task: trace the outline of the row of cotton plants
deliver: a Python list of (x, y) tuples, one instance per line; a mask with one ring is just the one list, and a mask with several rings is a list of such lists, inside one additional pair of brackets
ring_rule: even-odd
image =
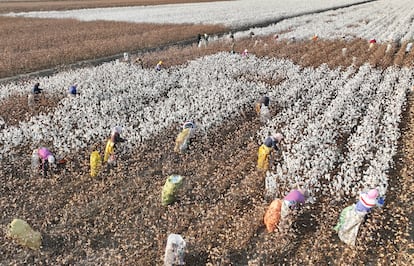
[(369, 40), (374, 39), (379, 42), (399, 42), (412, 41), (414, 37), (414, 25), (412, 22), (414, 18), (414, 1), (406, 0), (398, 0), (394, 1), (380, 0), (364, 4), (315, 14), (301, 16), (287, 19), (267, 27), (255, 28), (234, 34), (235, 38), (240, 38), (247, 37), (252, 30), (258, 36), (263, 35), (278, 34), (279, 38), (288, 39), (309, 39), (316, 34), (319, 37), (325, 39), (344, 39), (361, 38)]
[[(292, 187), (297, 183), (304, 183), (314, 195), (321, 190), (325, 195), (330, 193), (334, 195), (339, 191), (355, 196), (360, 190), (372, 187), (379, 187), (381, 195), (385, 195), (388, 183), (388, 171), (393, 165), (393, 156), (396, 154), (400, 117), (412, 79), (413, 71), (405, 69), (399, 70), (391, 68), (384, 71), (373, 69), (365, 65), (356, 72), (351, 66), (346, 72), (335, 74), (335, 71), (327, 71), (325, 66), (320, 67), (313, 73), (307, 73), (308, 79), (317, 81), (311, 82), (299, 74), (290, 73), (291, 85), (283, 84), (285, 88), (302, 86), (302, 82), (308, 82), (308, 86), (304, 87), (294, 100), (290, 108), (286, 108), (281, 111), (265, 126), (258, 133), (262, 139), (270, 132), (281, 131), (286, 137), (284, 159), (283, 164), (277, 167), (268, 177)], [(285, 105), (284, 95), (278, 89), (272, 96), (277, 100), (276, 104)], [(290, 94), (286, 93), (288, 101), (292, 101)], [(318, 76), (317, 72), (325, 74)]]
[[(367, 187), (379, 186), (381, 192), (385, 195), (389, 171), (393, 164), (393, 157), (397, 151), (397, 141), (400, 136), (399, 125), (401, 118), (402, 107), (405, 103), (407, 88), (407, 84), (413, 83), (411, 71), (403, 70), (404, 75), (397, 75), (390, 70), (385, 78), (387, 79), (378, 86), (379, 91), (383, 93), (383, 98), (370, 108), (371, 113), (369, 115), (374, 118), (363, 121), (363, 129), (357, 131), (357, 136), (349, 143), (353, 150), (358, 149), (360, 153), (353, 151), (354, 157), (348, 160), (356, 162), (357, 158), (363, 155), (365, 160), (369, 160), (368, 168), (363, 172), (362, 179), (363, 184)], [(371, 144), (370, 151), (366, 147), (364, 155), (360, 152), (365, 149), (359, 149), (358, 145), (352, 148), (355, 142), (368, 142)]]
[[(273, 174), (290, 187), (299, 182), (304, 183), (315, 194), (321, 190), (325, 193), (334, 193), (339, 190), (355, 195), (360, 189), (378, 185), (383, 196), (387, 187), (387, 171), (392, 165), (392, 158), (396, 151), (401, 110), (406, 98), (406, 94), (412, 83), (413, 71), (405, 69), (401, 70), (390, 68), (384, 71), (373, 69), (367, 64), (357, 70), (350, 66), (345, 72), (338, 69), (332, 70), (323, 65), (316, 69), (302, 68), (287, 60), (273, 59), (260, 59), (253, 56), (245, 57), (236, 54), (220, 53), (191, 61), (188, 65), (158, 72), (154, 70), (144, 70), (132, 65), (114, 62), (95, 67), (65, 72), (49, 77), (36, 79), (51, 93), (60, 93), (67, 84), (78, 82), (81, 95), (75, 98), (65, 97), (53, 113), (36, 116), (16, 126), (7, 126), (1, 130), (0, 142), (2, 146), (1, 157), (21, 155), (18, 147), (27, 146), (33, 148), (47, 141), (52, 141), (55, 152), (70, 153), (78, 151), (107, 138), (111, 127), (121, 125), (128, 142), (124, 145), (126, 150), (136, 148), (141, 143), (171, 126), (179, 127), (184, 120), (195, 120), (200, 134), (208, 134), (208, 130), (238, 115), (241, 109), (252, 107), (254, 101), (264, 94), (268, 94), (272, 100), (272, 104), (278, 111), (271, 121), (259, 130), (257, 140), (259, 145), (268, 134), (279, 131), (285, 135), (285, 148), (283, 163), (274, 170)], [(249, 81), (253, 76), (286, 80), (274, 87), (259, 82)], [(0, 91), (6, 89), (15, 93), (26, 93), (18, 83), (12, 83), (0, 86)]]
[[(172, 125), (178, 126), (187, 119), (195, 120), (201, 133), (227, 119), (236, 116), (241, 109), (267, 90), (264, 85), (247, 83), (237, 78), (241, 73), (245, 73), (251, 66), (257, 64), (257, 59), (246, 59), (237, 55), (219, 54), (191, 62), (188, 66), (174, 68), (158, 72), (150, 69), (141, 69), (133, 65), (113, 62), (96, 67), (61, 73), (51, 77), (37, 79), (44, 87), (47, 93), (61, 93), (70, 84), (77, 83), (81, 94), (74, 98), (68, 97), (62, 100), (54, 112), (33, 117), (27, 122), (22, 122), (17, 126), (7, 126), (1, 130), (0, 142), (3, 148), (0, 156), (18, 154), (16, 147), (23, 145), (36, 146), (49, 141), (53, 143), (52, 149), (64, 153), (74, 152), (106, 139), (112, 126), (119, 125), (123, 127), (125, 136), (129, 141), (124, 145), (128, 148), (133, 148), (144, 140), (148, 139)], [(27, 93), (23, 88), (27, 83), (22, 84), (12, 83), (0, 87), (16, 93)]]
[[(374, 86), (375, 95), (368, 95), (368, 99), (372, 99), (364, 114), (356, 131), (349, 139), (347, 146), (348, 148), (347, 160), (341, 165), (341, 169), (338, 174), (332, 181), (333, 185), (337, 190), (345, 188), (345, 191), (351, 191), (354, 195), (360, 187), (373, 187), (380, 186), (380, 191), (384, 196), (387, 185), (387, 171), (392, 165), (392, 157), (396, 152), (398, 133), (398, 124), (401, 105), (397, 106), (393, 105), (395, 103), (402, 104), (400, 97), (405, 98), (405, 96), (400, 93), (406, 91), (406, 88), (400, 86), (396, 88), (396, 81), (398, 77), (392, 70), (388, 70), (383, 81), (378, 84), (368, 84), (368, 88)], [(355, 185), (364, 179), (363, 184)], [(386, 114), (394, 119), (390, 121)]]
[(70, 18), (84, 21), (105, 20), (130, 22), (139, 23), (155, 23), (180, 24), (184, 23), (203, 24), (222, 24), (229, 27), (234, 28), (270, 21), (274, 21), (285, 17), (323, 10), (356, 3), (364, 2), (364, 0), (338, 0), (334, 1), (312, 0), (305, 1), (299, 0), (285, 0), (281, 1), (267, 0), (237, 0), (235, 1), (226, 1), (195, 3), (128, 7), (106, 8), (86, 9), (63, 11), (45, 11), (21, 13), (11, 13), (6, 15), (11, 16), (19, 16), (43, 18)]

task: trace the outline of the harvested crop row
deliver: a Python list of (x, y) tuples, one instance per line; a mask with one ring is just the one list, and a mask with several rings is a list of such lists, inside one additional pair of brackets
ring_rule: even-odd
[(174, 25), (134, 24), (130, 23), (97, 21), (93, 22), (82, 22), (74, 20), (36, 19), (0, 17), (0, 35), (9, 37), (0, 39), (0, 49), (3, 51), (0, 56), (0, 77), (5, 77), (69, 64), (84, 60), (101, 58), (128, 51), (135, 51), (158, 47), (168, 44), (191, 39), (196, 40), (198, 34), (205, 33), (224, 32), (226, 28), (219, 26), (197, 25)]
[(4, 1), (0, 2), (0, 13), (13, 12), (45, 11), (52, 10), (68, 10), (72, 9), (95, 8), (112, 7), (131, 6), (154, 5), (185, 3), (213, 2), (218, 0), (103, 0), (88, 0), (84, 1), (68, 0), (53, 1), (43, 0), (26, 1), (14, 0), (9, 1)]

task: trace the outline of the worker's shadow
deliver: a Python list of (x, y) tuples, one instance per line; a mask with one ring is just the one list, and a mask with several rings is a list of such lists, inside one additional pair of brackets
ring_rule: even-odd
[(309, 233), (313, 233), (317, 231), (318, 225), (319, 224), (314, 215), (312, 215), (312, 211), (313, 210), (305, 208), (307, 209), (303, 209), (300, 211), (296, 211), (297, 215), (296, 214), (296, 219), (293, 219), (291, 227), (296, 231), (299, 232), (298, 235), (305, 235)]
[(59, 235), (55, 235), (45, 234), (43, 232), (42, 237), (42, 250), (46, 250), (51, 252), (57, 255), (63, 254), (65, 251), (65, 240), (63, 236)]

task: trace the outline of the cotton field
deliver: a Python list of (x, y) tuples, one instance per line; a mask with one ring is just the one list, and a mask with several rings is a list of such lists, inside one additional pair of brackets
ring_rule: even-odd
[[(399, 124), (413, 78), (413, 71), (408, 69), (399, 70), (392, 68), (382, 71), (366, 65), (358, 69), (350, 67), (343, 72), (339, 69), (331, 70), (324, 66), (314, 69), (297, 66), (287, 60), (261, 59), (254, 56), (244, 57), (227, 53), (221, 53), (192, 61), (186, 66), (176, 67), (160, 72), (151, 69), (143, 70), (133, 65), (115, 62), (104, 64), (98, 67), (75, 70), (36, 80), (51, 94), (65, 94), (67, 84), (78, 83), (82, 95), (75, 98), (64, 97), (54, 112), (34, 117), (16, 126), (4, 126), (1, 133), (2, 158), (13, 157), (21, 159), (45, 140), (52, 140), (52, 149), (66, 155), (75, 154), (106, 138), (112, 126), (121, 125), (128, 141), (123, 148), (124, 153), (139, 149), (140, 144), (187, 120), (196, 120), (201, 138), (207, 138), (209, 131), (240, 115), (240, 111), (250, 108), (260, 95), (269, 94), (277, 111), (268, 123), (259, 127), (254, 139), (258, 146), (269, 133), (282, 132), (286, 136), (282, 164), (278, 164), (268, 175), (273, 176), (284, 193), (298, 183), (305, 184), (316, 202), (322, 197), (340, 194), (342, 198), (355, 198), (359, 192), (370, 187), (379, 187), (382, 195), (387, 196), (389, 169), (393, 167), (393, 158), (397, 150), (397, 141), (400, 136)], [(28, 84), (13, 83), (2, 85), (1, 92), (16, 93), (27, 93)], [(272, 79), (284, 79), (281, 83), (273, 87), (261, 82), (247, 81), (246, 77), (266, 77)], [(8, 95), (2, 94), (2, 100), (7, 99)]]
[(222, 24), (234, 28), (276, 20), (305, 13), (312, 12), (345, 6), (363, 2), (367, 2), (362, 0), (338, 0), (329, 2), (318, 0), (310, 0), (306, 1), (294, 0), (273, 1), (271, 0), (239, 0), (235, 1), (225, 1), (206, 3), (195, 3), (151, 6), (110, 8), (87, 9), (68, 11), (13, 13), (7, 14), (11, 16), (20, 16), (46, 18), (72, 18), (85, 21), (98, 20), (122, 21), (140, 23), (172, 23), (176, 24), (183, 23)]
[[(95, 20), (109, 20), (142, 23), (187, 23), (220, 24), (233, 28), (251, 26), (251, 30), (235, 32), (235, 38), (247, 37), (251, 31), (260, 36), (278, 33), (279, 38), (292, 39), (308, 39), (315, 35), (325, 39), (342, 39), (361, 38), (369, 40), (375, 39), (379, 42), (400, 43), (413, 41), (414, 27), (412, 23), (414, 15), (414, 2), (409, 0), (402, 0), (390, 1), (386, 0), (370, 1), (357, 1), (353, 0), (335, 1), (295, 1), (261, 1), (240, 0), (236, 1), (225, 1), (217, 3), (183, 4), (140, 7), (111, 8), (97, 9), (88, 9), (68, 11), (12, 13), (6, 15), (45, 18), (71, 18), (88, 21)], [(253, 27), (257, 24), (270, 23), (274, 21), (281, 21), (266, 27)]]
[[(184, 259), (185, 265), (409, 265), (413, 260), (412, 201), (413, 103), (414, 68), (402, 66), (375, 67), (368, 62), (334, 68), (325, 64), (306, 67), (290, 59), (225, 51), (191, 60), (184, 64), (157, 70), (118, 60), (96, 66), (63, 71), (49, 76), (26, 78), (0, 84), (0, 175), (1, 225), (5, 232), (12, 218), (24, 219), (43, 236), (40, 250), (29, 250), (1, 234), (0, 263), (6, 265), (162, 265), (168, 236), (177, 233), (186, 241)], [(137, 15), (125, 18), (140, 22), (141, 11), (160, 15), (162, 11), (187, 12), (191, 8), (230, 8), (224, 23), (221, 12), (205, 14), (204, 20), (190, 22), (218, 22), (236, 26), (262, 22), (253, 20), (262, 7), (268, 10), (261, 19), (278, 19), (282, 16), (297, 16), (267, 27), (253, 29), (257, 36), (249, 42), (256, 47), (261, 35), (278, 35), (279, 39), (265, 44), (269, 47), (296, 38), (295, 43), (312, 43), (317, 47), (307, 53), (318, 58), (318, 40), (306, 40), (317, 32), (319, 39), (339, 38), (344, 42), (353, 38), (366, 38), (367, 44), (354, 53), (375, 53), (368, 48), (368, 40), (403, 42), (411, 40), (411, 26), (407, 26), (412, 12), (410, 1), (376, 1), (314, 14), (299, 14), (363, 1), (338, 1), (328, 4), (316, 1), (288, 1), (284, 9), (277, 9), (275, 1), (242, 1), (99, 10), (109, 12), (135, 11)], [(343, 208), (357, 201), (360, 193), (375, 186), (385, 201), (384, 207), (372, 209), (359, 230), (355, 247), (343, 244), (333, 229)], [(305, 188), (310, 196), (304, 207), (296, 210), (272, 233), (266, 232), (262, 218), (273, 198), (281, 198), (298, 186)], [(89, 161), (92, 150), (104, 153), (106, 141), (115, 125), (123, 128), (121, 136), (127, 140), (117, 146), (117, 166), (102, 168), (97, 177), (90, 177)], [(66, 164), (55, 168), (47, 178), (36, 174), (30, 167), (31, 150), (46, 145), (60, 158), (66, 158)], [(267, 172), (257, 170), (258, 149), (268, 135), (283, 133), (280, 159), (272, 162)], [(184, 121), (195, 121), (195, 134), (185, 154), (174, 153), (175, 140)], [(160, 203), (163, 187), (169, 175), (181, 175), (184, 180), (174, 203), (165, 206)], [(79, 16), (86, 20), (94, 19), (95, 9), (77, 11), (12, 14), (28, 16)], [(255, 112), (255, 104), (262, 95), (270, 96), (270, 119), (264, 123)], [(32, 107), (26, 98), (36, 81), (41, 84), (43, 99)], [(335, 51), (325, 51), (328, 57), (351, 61), (345, 54), (338, 57)], [(69, 86), (77, 83), (79, 95), (67, 95)], [(248, 36), (247, 32), (235, 32), (236, 39)], [(7, 110), (15, 110), (20, 105), (22, 111), (11, 115)], [(188, 22), (184, 12), (181, 22)], [(379, 25), (387, 26), (381, 34)], [(241, 20), (238, 12), (247, 13)], [(236, 8), (242, 4), (248, 11)], [(408, 61), (411, 52), (403, 54)]]
[[(121, 125), (125, 130), (124, 134), (130, 140), (126, 147), (133, 150), (142, 142), (158, 134), (167, 128), (187, 120), (196, 120), (201, 134), (208, 134), (208, 130), (238, 115), (240, 110), (251, 105), (261, 94), (269, 94), (278, 110), (276, 116), (258, 131), (257, 142), (261, 142), (270, 132), (282, 131), (286, 137), (285, 164), (277, 168), (275, 174), (282, 176), (294, 183), (305, 181), (316, 190), (322, 189), (320, 179), (332, 181), (326, 192), (346, 189), (345, 193), (354, 196), (364, 187), (380, 185), (384, 196), (387, 188), (387, 171), (392, 165), (392, 158), (396, 152), (397, 141), (400, 135), (398, 127), (406, 97), (412, 83), (413, 72), (407, 69), (402, 70), (390, 69), (383, 71), (371, 69), (367, 64), (358, 70), (351, 67), (345, 71), (328, 69), (324, 66), (314, 69), (302, 69), (288, 61), (259, 59), (253, 56), (249, 58), (223, 53), (193, 61), (187, 66), (174, 68), (161, 72), (141, 69), (132, 65), (113, 62), (91, 69), (82, 69), (38, 80), (51, 93), (63, 94), (67, 84), (78, 83), (83, 93), (78, 98), (64, 98), (53, 113), (35, 117), (14, 127), (3, 127), (1, 137), (2, 157), (20, 154), (16, 147), (23, 146), (34, 148), (45, 139), (53, 139), (53, 147), (64, 153), (76, 152), (91, 145), (98, 140), (105, 139), (112, 126)], [(273, 88), (260, 83), (245, 82), (244, 75), (268, 77), (272, 79), (283, 78), (283, 82)], [(21, 93), (27, 93), (28, 84), (7, 84), (1, 91)], [(330, 175), (337, 166), (341, 169), (337, 176)], [(355, 187), (354, 181), (361, 182)], [(8, 95), (2, 95), (3, 100)]]
[[(412, 21), (414, 16), (414, 2), (407, 0), (390, 1), (384, 0), (379, 0), (355, 6), (314, 14), (295, 17), (263, 28), (251, 28), (256, 34), (261, 35), (278, 33), (279, 38), (292, 39), (309, 39), (316, 34), (321, 38), (326, 39), (345, 39), (360, 38), (368, 40), (375, 39), (379, 42), (388, 43), (397, 43), (410, 42), (413, 40), (414, 28)], [(250, 31), (240, 32), (234, 37), (247, 36)]]

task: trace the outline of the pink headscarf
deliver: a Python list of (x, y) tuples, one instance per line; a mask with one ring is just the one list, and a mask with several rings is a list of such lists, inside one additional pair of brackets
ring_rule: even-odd
[(46, 160), (47, 160), (50, 155), (54, 155), (47, 149), (48, 148), (42, 147), (38, 149), (38, 154), (41, 159)]

